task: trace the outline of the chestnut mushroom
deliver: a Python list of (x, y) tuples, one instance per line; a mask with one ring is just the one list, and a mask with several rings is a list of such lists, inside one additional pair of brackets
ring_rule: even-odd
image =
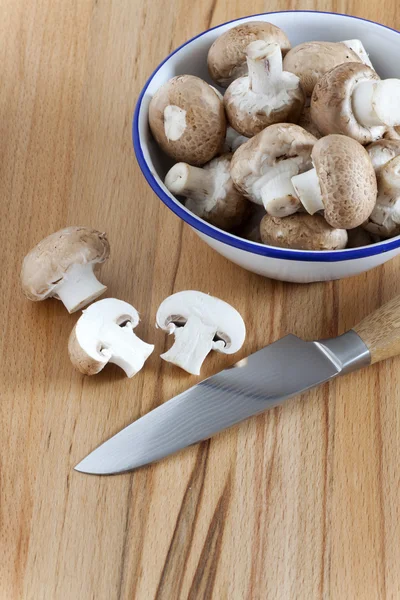
[(261, 239), (264, 244), (285, 248), (304, 250), (334, 250), (346, 248), (348, 238), (346, 230), (333, 228), (319, 215), (311, 215), (299, 213), (283, 218), (279, 218), (267, 215), (262, 220), (260, 226)]

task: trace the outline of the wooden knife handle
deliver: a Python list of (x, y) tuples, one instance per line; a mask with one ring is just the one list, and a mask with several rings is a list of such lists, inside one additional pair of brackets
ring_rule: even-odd
[(393, 357), (400, 354), (400, 296), (387, 303), (364, 319), (353, 329), (361, 338), (369, 349), (371, 356), (371, 364)]

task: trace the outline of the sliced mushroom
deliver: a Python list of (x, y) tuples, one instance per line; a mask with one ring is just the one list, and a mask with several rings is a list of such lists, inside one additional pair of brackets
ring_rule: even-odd
[(176, 160), (199, 166), (203, 165), (217, 155), (223, 145), (226, 131), (226, 122), (223, 103), (216, 90), (200, 78), (190, 75), (181, 75), (173, 78), (164, 84), (156, 93), (151, 100), (149, 107), (149, 124), (154, 137), (164, 152)]
[(297, 124), (308, 132), (312, 135), (317, 139), (319, 139), (322, 137), (316, 125), (313, 121), (311, 117), (311, 111), (310, 106), (305, 106), (300, 116), (299, 120)]
[(231, 83), (224, 96), (224, 105), (229, 123), (235, 130), (248, 137), (252, 137), (269, 125), (280, 122), (296, 122), (299, 118), (304, 105), (305, 99), (298, 77), (282, 70), (282, 55), (279, 45), (258, 40), (248, 45), (247, 50), (248, 76), (238, 78)]
[(312, 149), (313, 170), (292, 177), (291, 181), (298, 197), (308, 213), (312, 215), (323, 209), (325, 219), (332, 227), (342, 229), (352, 229), (362, 224), (370, 215), (375, 205), (377, 194), (377, 185), (374, 170), (368, 154), (364, 147), (353, 139), (340, 135), (329, 135), (319, 140)]
[(209, 50), (208, 57), (208, 68), (212, 79), (222, 87), (228, 87), (232, 81), (247, 74), (246, 49), (249, 44), (257, 40), (261, 40), (268, 43), (276, 43), (280, 46), (283, 56), (290, 48), (290, 43), (285, 33), (280, 29), (270, 23), (259, 21), (254, 21), (239, 25), (230, 29), (216, 39)]
[(340, 43), (344, 44), (354, 52), (360, 59), (364, 64), (373, 69), (373, 66), (371, 62), (363, 44), (360, 39), (353, 39), (349, 40), (345, 40)]
[(291, 49), (286, 55), (283, 62), (283, 67), (285, 71), (291, 72), (299, 77), (303, 90), (307, 96), (311, 96), (314, 88), (318, 80), (335, 67), (343, 63), (356, 62), (362, 62), (358, 55), (343, 43), (335, 42), (312, 41), (303, 43)]
[(367, 150), (376, 173), (378, 173), (382, 166), (389, 162), (393, 158), (400, 155), (400, 140), (383, 139), (372, 143), (366, 147), (366, 151)]
[(383, 137), (388, 126), (400, 125), (400, 80), (392, 79), (380, 80), (377, 73), (362, 63), (348, 63), (339, 66), (329, 72), (319, 80), (314, 89), (311, 101), (311, 116), (322, 134), (340, 133), (351, 137), (364, 145)]
[(171, 193), (178, 196), (182, 196), (186, 198), (185, 206), (196, 215), (216, 226), (226, 230), (230, 230), (242, 224), (247, 216), (249, 202), (235, 187), (230, 175), (231, 154), (226, 154), (213, 160), (202, 168), (194, 167), (184, 163), (176, 163), (166, 175), (165, 184)]
[(400, 156), (396, 156), (379, 169), (377, 176), (378, 184), (378, 195), (376, 205), (369, 218), (369, 220), (364, 226), (367, 231), (385, 238), (392, 237), (400, 234)]
[(224, 154), (230, 153), (234, 153), (241, 145), (249, 140), (249, 138), (240, 134), (229, 125), (227, 128), (224, 146), (223, 151)]
[(321, 215), (316, 215), (313, 216), (299, 213), (291, 215), (285, 218), (279, 218), (267, 215), (262, 219), (260, 227), (261, 239), (264, 244), (285, 248), (304, 250), (335, 250), (345, 248), (347, 243), (347, 232), (343, 229), (335, 229), (330, 226)]
[(87, 305), (106, 291), (107, 287), (99, 282), (94, 272), (95, 267), (109, 258), (110, 249), (106, 234), (89, 228), (72, 226), (53, 233), (44, 239), (32, 249), (24, 259), (20, 276), (23, 291), (27, 298), (33, 301), (40, 301), (52, 297), (61, 300), (70, 313), (74, 312)]
[(273, 216), (286, 216), (295, 212), (301, 207), (290, 180), (293, 176), (308, 170), (312, 167), (311, 154), (312, 149), (317, 140), (308, 132), (296, 125), (290, 124), (276, 124), (270, 126), (244, 144), (235, 152), (231, 164), (231, 176), (236, 187), (251, 201), (264, 206), (266, 211)]
[(123, 369), (128, 377), (133, 377), (143, 366), (145, 361), (154, 350), (154, 346), (144, 342), (136, 336), (133, 330), (139, 323), (139, 315), (135, 308), (126, 302), (111, 297), (94, 303), (83, 312), (70, 335), (68, 346), (70, 359), (75, 367), (82, 373), (88, 375), (94, 375), (101, 371), (107, 363), (113, 363)]
[(227, 354), (232, 354), (238, 351), (244, 343), (246, 332), (244, 321), (238, 311), (226, 302), (198, 291), (183, 291), (172, 295), (162, 302), (157, 312), (156, 321), (157, 326), (170, 334), (174, 334), (175, 338), (173, 346), (160, 357), (166, 361), (176, 365), (191, 374), (199, 375), (204, 360), (211, 350)]

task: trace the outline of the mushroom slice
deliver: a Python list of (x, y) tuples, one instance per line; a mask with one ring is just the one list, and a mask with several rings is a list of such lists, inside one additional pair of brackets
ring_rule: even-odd
[(223, 145), (226, 131), (226, 122), (223, 104), (221, 96), (213, 87), (198, 77), (190, 75), (179, 75), (168, 81), (158, 90), (150, 101), (149, 110), (149, 124), (153, 135), (163, 151), (177, 161), (183, 161), (194, 165), (201, 166), (217, 155)]
[(395, 126), (400, 124), (400, 80), (394, 79), (381, 80), (375, 71), (363, 64), (357, 63), (350, 63), (340, 65), (329, 72), (319, 80), (314, 89), (311, 101), (311, 117), (322, 134), (340, 133), (351, 137), (365, 145), (383, 137), (387, 127)]
[(260, 231), (262, 242), (268, 245), (286, 248), (305, 250), (335, 250), (345, 248), (348, 240), (346, 229), (334, 229), (326, 222), (322, 216), (318, 215), (313, 216), (299, 213), (283, 218), (279, 218), (266, 215), (262, 220), (260, 226)]
[(156, 321), (157, 326), (170, 334), (174, 334), (175, 338), (173, 346), (161, 356), (165, 361), (170, 362), (192, 374), (199, 375), (202, 364), (208, 354), (212, 350), (226, 354), (232, 354), (238, 351), (243, 345), (246, 333), (244, 321), (238, 311), (226, 302), (198, 291), (183, 291), (172, 295), (162, 302), (157, 312)]
[(89, 228), (72, 226), (53, 233), (44, 239), (28, 253), (23, 262), (20, 276), (23, 291), (27, 298), (33, 301), (40, 301), (51, 297), (61, 300), (70, 313), (77, 311), (91, 302), (106, 291), (106, 286), (99, 282), (94, 272), (95, 266), (106, 261), (110, 254), (110, 249), (106, 234)]
[(235, 187), (230, 175), (231, 154), (226, 154), (213, 160), (202, 168), (194, 167), (184, 163), (178, 163), (171, 168), (165, 179), (165, 184), (169, 191), (175, 195), (186, 197), (185, 205), (190, 211), (217, 227), (228, 231), (242, 224), (247, 215), (249, 202)]
[(285, 71), (291, 72), (298, 76), (306, 96), (311, 96), (314, 88), (318, 80), (335, 67), (343, 63), (356, 62), (362, 62), (357, 54), (344, 43), (336, 42), (312, 41), (300, 44), (291, 49), (286, 55), (283, 62), (283, 67)]
[(330, 135), (318, 140), (312, 151), (312, 159), (314, 168), (291, 179), (294, 189), (307, 212), (312, 215), (318, 211), (323, 209), (325, 219), (332, 227), (342, 229), (352, 229), (362, 224), (370, 215), (375, 205), (377, 194), (377, 187), (375, 173), (366, 149), (353, 139), (340, 135)]
[(259, 40), (249, 44), (246, 51), (249, 75), (232, 81), (224, 96), (224, 103), (228, 121), (233, 128), (244, 136), (252, 137), (270, 124), (281, 122), (296, 122), (299, 118), (304, 105), (305, 99), (298, 77), (292, 73), (284, 72), (282, 68), (282, 55), (279, 44)]
[(265, 210), (274, 217), (286, 216), (298, 211), (301, 205), (291, 183), (291, 177), (308, 170), (312, 167), (311, 154), (312, 149), (317, 140), (309, 133), (297, 125), (289, 124), (276, 124), (268, 127), (240, 147), (235, 153), (231, 162), (231, 176), (237, 189), (253, 202), (264, 206)]
[(369, 218), (369, 221), (364, 226), (367, 231), (385, 238), (392, 237), (400, 234), (400, 156), (396, 156), (379, 169), (377, 176), (378, 186), (378, 195), (376, 204)]
[(345, 40), (340, 43), (347, 45), (346, 46), (349, 48), (357, 55), (364, 64), (373, 69), (373, 66), (371, 62), (363, 44), (360, 39), (352, 39), (350, 40)]
[(286, 35), (282, 30), (268, 22), (257, 21), (253, 21), (233, 27), (217, 38), (210, 48), (208, 55), (208, 66), (209, 72), (213, 80), (223, 87), (227, 88), (234, 79), (247, 75), (246, 50), (247, 46), (252, 42), (259, 40), (270, 43), (272, 42), (276, 43), (280, 46), (283, 56), (291, 48), (290, 43)]
[(398, 140), (386, 139), (386, 138), (372, 143), (366, 147), (366, 149), (370, 157), (373, 166), (377, 175), (381, 168), (381, 167), (394, 158), (400, 154), (400, 139)]
[(82, 373), (88, 375), (94, 375), (101, 371), (107, 363), (113, 363), (122, 368), (129, 378), (133, 377), (143, 366), (146, 360), (154, 350), (154, 346), (144, 342), (136, 336), (133, 330), (139, 323), (139, 315), (135, 308), (126, 302), (112, 298), (107, 298), (93, 304), (85, 310), (77, 322), (70, 336), (68, 345), (69, 355), (74, 366)]

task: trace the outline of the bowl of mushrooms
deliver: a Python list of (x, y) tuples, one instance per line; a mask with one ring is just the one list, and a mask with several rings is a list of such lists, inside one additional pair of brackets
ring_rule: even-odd
[(225, 257), (246, 269), (271, 278), (301, 282), (331, 280), (354, 275), (378, 266), (400, 253), (400, 62), (389, 58), (400, 55), (400, 33), (383, 25), (346, 15), (306, 11), (291, 11), (257, 15), (236, 20), (211, 29), (184, 44), (162, 62), (148, 80), (138, 99), (133, 122), (133, 142), (138, 163), (150, 186), (160, 199), (210, 246)]

